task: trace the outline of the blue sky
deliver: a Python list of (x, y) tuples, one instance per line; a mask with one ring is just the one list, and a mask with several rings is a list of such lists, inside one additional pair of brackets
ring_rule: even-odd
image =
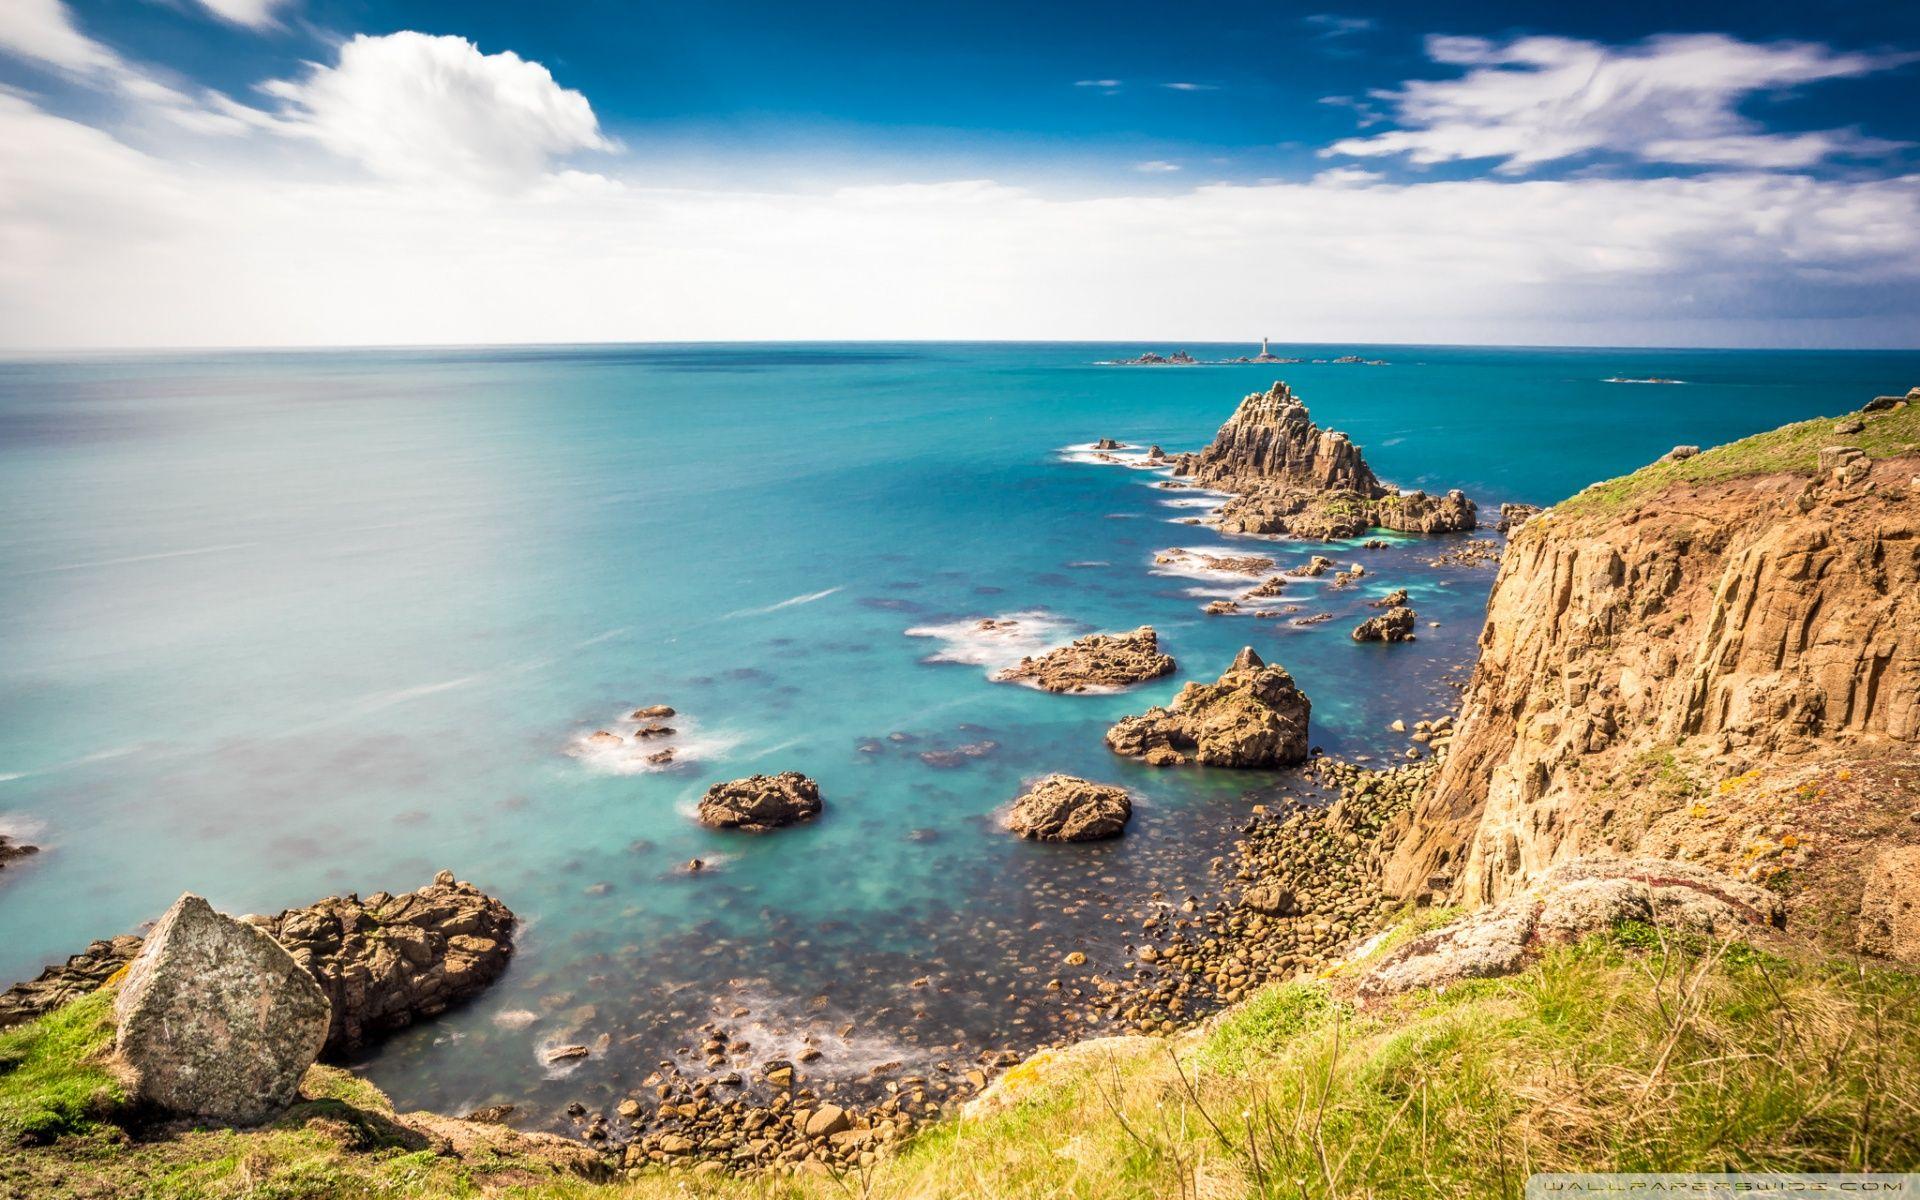
[(1553, 12), (1538, 4), (861, 4), (377, 3), (370, 0), (9, 0), (0, 9), (0, 237), (22, 251), (0, 277), (8, 344), (248, 344), (726, 337), (772, 324), (801, 336), (1236, 338), (1268, 325), (1352, 340), (1917, 345), (1920, 329), (1920, 6), (1901, 4), (1590, 5)]

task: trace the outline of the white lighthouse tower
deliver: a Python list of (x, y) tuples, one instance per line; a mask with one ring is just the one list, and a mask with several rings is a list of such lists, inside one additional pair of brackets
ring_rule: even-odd
[(1263, 358), (1271, 357), (1267, 338), (1263, 337), (1262, 339), (1260, 356)]

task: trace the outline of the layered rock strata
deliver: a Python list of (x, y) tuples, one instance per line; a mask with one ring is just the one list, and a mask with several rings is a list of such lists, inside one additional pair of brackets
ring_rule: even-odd
[[(1384, 876), (1389, 893), (1487, 904), (1513, 895), (1559, 862), (1598, 852), (1637, 852), (1652, 837), (1657, 851), (1751, 874), (1827, 840), (1838, 854), (1849, 828), (1884, 828), (1901, 841), (1920, 841), (1910, 797), (1862, 788), (1872, 764), (1920, 759), (1920, 411), (1903, 404), (1836, 426), (1828, 418), (1658, 465), (1594, 488), (1528, 521), (1514, 532), (1492, 592), (1477, 665), (1449, 757), (1432, 787), (1405, 821)], [(1787, 774), (1824, 763), (1836, 769), (1772, 797), (1768, 812), (1743, 807), (1745, 797)], [(1831, 883), (1839, 907), (1859, 909), (1864, 866)], [(1849, 798), (1842, 822), (1831, 809), (1836, 795)], [(1817, 874), (1818, 854), (1792, 876)]]

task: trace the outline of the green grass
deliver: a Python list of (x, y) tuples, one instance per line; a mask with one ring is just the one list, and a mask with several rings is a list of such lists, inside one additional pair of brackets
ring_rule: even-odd
[(110, 993), (97, 993), (74, 1002), (40, 1020), (0, 1033), (0, 1146), (49, 1140), (108, 1116), (125, 1101), (123, 1091), (104, 1063), (113, 1035)]
[(1594, 485), (1553, 507), (1552, 512), (1560, 516), (1603, 515), (1619, 511), (1674, 483), (1702, 484), (1776, 473), (1814, 474), (1819, 450), (1829, 446), (1855, 446), (1873, 460), (1920, 453), (1920, 405), (1909, 405), (1901, 411), (1851, 415), (1865, 423), (1863, 432), (1847, 435), (1834, 433), (1835, 424), (1844, 418), (1819, 418), (1786, 426), (1708, 450), (1678, 462), (1656, 462), (1630, 474)]
[[(1323, 981), (1269, 987), (1199, 1031), (1174, 1040), (1130, 1042), (1113, 1055), (1054, 1067), (1010, 1110), (936, 1125), (866, 1176), (744, 1180), (661, 1172), (610, 1187), (516, 1172), (342, 1129), (364, 1120), (377, 1131), (386, 1109), (369, 1087), (339, 1074), (308, 1083), (311, 1100), (265, 1131), (212, 1131), (147, 1142), (114, 1142), (103, 1125), (46, 1147), (0, 1156), (0, 1194), (165, 1196), (204, 1200), (501, 1195), (527, 1200), (617, 1200), (1040, 1197), (1068, 1200), (1385, 1197), (1472, 1200), (1519, 1197), (1529, 1172), (1566, 1170), (1912, 1170), (1920, 1167), (1920, 978), (1840, 960), (1810, 962), (1630, 925), (1612, 937), (1552, 950), (1525, 972), (1357, 1011)], [(78, 1068), (57, 1062), (63, 1047), (83, 1055), (98, 1045), (100, 1009), (77, 1006), (23, 1033), (38, 1068), (13, 1067), (3, 1095), (48, 1111), (74, 1099)], [(82, 1181), (111, 1179), (116, 1191), (88, 1191)]]

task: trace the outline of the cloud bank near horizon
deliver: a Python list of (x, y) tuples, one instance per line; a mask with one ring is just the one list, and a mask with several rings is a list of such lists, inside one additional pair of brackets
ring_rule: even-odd
[[(1738, 113), (1740, 98), (1764, 89), (1886, 69), (1902, 56), (1845, 54), (1802, 42), (1758, 46), (1711, 34), (1611, 48), (1563, 39), (1429, 39), (1430, 56), (1465, 73), (1380, 92), (1399, 128), (1326, 146), (1327, 157), (1491, 162), (1491, 174), (1441, 181), (1336, 165), (1306, 180), (1068, 196), (986, 180), (921, 180), (780, 190), (659, 188), (602, 128), (588, 96), (563, 86), (543, 64), (456, 38), (405, 32), (343, 40), (332, 59), (263, 83), (249, 104), (142, 67), (80, 31), (58, 0), (23, 0), (0, 16), (0, 48), (116, 98), (130, 127), (173, 130), (157, 142), (55, 113), (41, 98), (0, 87), (0, 333), (10, 347), (353, 344), (769, 338), (1246, 339), (1469, 342), (1766, 344), (1914, 344), (1920, 316), (1920, 174), (1820, 176), (1803, 168), (1835, 156), (1880, 154), (1885, 146), (1844, 130), (1773, 134)], [(1691, 166), (1687, 172), (1524, 178), (1540, 164), (1600, 152)], [(253, 26), (277, 20), (275, 3), (205, 0), (218, 18)], [(1155, 160), (1133, 173), (1183, 179)]]

